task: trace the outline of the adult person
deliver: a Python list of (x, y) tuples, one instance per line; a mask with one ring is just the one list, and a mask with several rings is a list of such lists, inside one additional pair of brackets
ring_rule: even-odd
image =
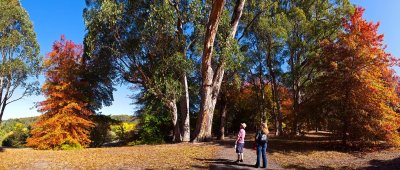
[(262, 155), (263, 163), (263, 167), (261, 168), (267, 168), (267, 162), (266, 151), (267, 147), (268, 137), (269, 132), (267, 123), (262, 123), (261, 121), (260, 125), (260, 129), (257, 132), (255, 140), (257, 145), (257, 161), (255, 165), (256, 169), (260, 167), (260, 158)]

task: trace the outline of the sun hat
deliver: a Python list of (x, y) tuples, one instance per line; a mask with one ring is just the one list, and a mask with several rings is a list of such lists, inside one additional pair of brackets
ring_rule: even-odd
[(244, 128), (246, 128), (246, 124), (244, 123), (239, 124)]

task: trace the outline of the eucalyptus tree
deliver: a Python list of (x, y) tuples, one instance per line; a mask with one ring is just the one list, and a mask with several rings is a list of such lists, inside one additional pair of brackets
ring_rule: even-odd
[(332, 40), (336, 38), (338, 31), (341, 27), (342, 18), (346, 17), (352, 9), (352, 5), (346, 0), (329, 1), (323, 0), (306, 1), (298, 0), (283, 0), (281, 5), (283, 9), (287, 14), (287, 17), (290, 24), (287, 30), (286, 49), (286, 55), (288, 63), (288, 74), (287, 84), (291, 90), (292, 94), (293, 106), (292, 110), (294, 118), (292, 124), (292, 133), (297, 134), (300, 128), (301, 122), (304, 118), (301, 114), (301, 106), (305, 99), (304, 96), (304, 89), (317, 74), (315, 68), (311, 66), (311, 60), (321, 54), (320, 42), (325, 39)]
[(231, 54), (231, 47), (235, 45), (235, 38), (242, 13), (245, 4), (245, 0), (238, 0), (234, 3), (234, 7), (229, 11), (232, 11), (231, 18), (230, 20), (225, 20), (229, 22), (228, 27), (219, 32), (228, 34), (220, 34), (222, 40), (219, 40), (217, 48), (220, 48), (220, 53), (218, 56), (217, 63), (213, 63), (213, 56), (214, 44), (218, 31), (221, 20), (223, 22), (227, 17), (226, 12), (224, 17), (225, 0), (221, 0), (219, 1), (212, 1), (212, 6), (210, 11), (206, 28), (202, 58), (201, 67), (201, 75), (202, 79), (201, 90), (201, 102), (200, 111), (194, 133), (194, 141), (207, 141), (211, 139), (212, 125), (215, 106), (217, 101), (222, 82), (227, 61)]
[[(242, 36), (246, 36), (241, 40), (254, 47), (249, 48), (249, 54), (251, 58), (258, 61), (259, 78), (262, 85), (264, 84), (264, 74), (266, 74), (271, 85), (272, 96), (274, 105), (271, 110), (277, 135), (282, 135), (282, 122), (281, 101), (280, 97), (279, 86), (282, 86), (281, 76), (282, 72), (282, 66), (284, 62), (284, 57), (283, 52), (285, 48), (285, 41), (287, 37), (287, 30), (289, 23), (285, 11), (281, 9), (283, 5), (282, 1), (270, 0), (260, 2), (253, 0), (249, 1), (248, 10), (251, 12), (247, 13), (245, 22), (252, 23), (247, 28), (247, 32)], [(264, 90), (263, 85), (260, 89)], [(264, 96), (261, 98), (265, 101)], [(262, 110), (266, 109), (262, 106)], [(262, 91), (261, 94), (265, 94)], [(262, 115), (266, 116), (265, 113)]]
[[(36, 35), (33, 28), (33, 25), (29, 18), (28, 14), (22, 6), (19, 0), (0, 0), (0, 52), (1, 56), (0, 61), (0, 123), (6, 107), (9, 104), (19, 100), (28, 95), (37, 94), (38, 90), (38, 81), (30, 82), (27, 80), (31, 76), (38, 76), (40, 72), (40, 67), (39, 46), (36, 39)], [(17, 88), (22, 88), (23, 90), (21, 95), (15, 97), (14, 92), (16, 92)]]
[[(85, 41), (87, 53), (90, 58), (94, 60), (104, 58), (105, 62), (110, 63), (112, 69), (115, 70), (114, 74), (124, 82), (128, 82), (138, 86), (144, 90), (144, 95), (152, 95), (162, 103), (168, 110), (171, 114), (172, 124), (174, 128), (174, 141), (189, 141), (190, 137), (189, 118), (189, 102), (187, 73), (190, 73), (192, 69), (192, 63), (188, 56), (189, 51), (194, 45), (200, 33), (194, 25), (199, 25), (198, 22), (203, 18), (199, 15), (202, 11), (204, 5), (202, 1), (168, 1), (164, 0), (152, 1), (115, 1), (105, 0), (103, 1), (87, 1), (87, 7), (84, 14), (87, 30)], [(179, 124), (179, 120), (183, 120), (183, 134)], [(182, 118), (177, 118), (180, 110)], [(177, 103), (180, 103), (181, 108), (179, 110)]]

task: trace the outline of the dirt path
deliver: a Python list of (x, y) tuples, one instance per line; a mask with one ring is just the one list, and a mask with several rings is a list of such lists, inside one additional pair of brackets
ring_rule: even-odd
[[(237, 154), (235, 153), (234, 144), (234, 139), (230, 139), (226, 140), (217, 143), (223, 146), (216, 155), (216, 159), (209, 160), (211, 164), (210, 165), (210, 169), (216, 170), (233, 169), (258, 169), (253, 167), (255, 166), (257, 156), (256, 154), (256, 150), (252, 149), (253, 143), (253, 141), (249, 140), (245, 140), (244, 158), (244, 162), (236, 163), (237, 158)], [(272, 160), (268, 158), (270, 157), (269, 156), (267, 152), (268, 169), (284, 169), (281, 167)]]

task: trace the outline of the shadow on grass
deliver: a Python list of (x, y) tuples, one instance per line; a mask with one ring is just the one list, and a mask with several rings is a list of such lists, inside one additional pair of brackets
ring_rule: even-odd
[[(369, 166), (365, 167), (358, 168), (356, 169), (363, 170), (399, 170), (400, 168), (400, 157), (390, 160), (384, 160), (386, 161), (380, 160), (373, 160), (369, 161)], [(294, 164), (284, 167), (287, 169), (306, 170), (330, 170), (341, 169), (345, 170), (349, 169), (353, 169), (353, 168), (346, 166), (338, 167), (320, 166), (317, 168), (309, 168), (299, 165), (292, 165)]]
[(291, 165), (284, 167), (287, 169), (305, 170), (332, 170), (341, 169), (345, 170), (352, 169), (352, 168), (345, 166), (338, 168), (334, 168), (326, 166), (321, 166), (317, 168), (309, 168), (299, 165)]
[[(267, 152), (271, 153), (278, 152), (305, 152), (320, 151), (335, 150), (339, 149), (334, 147), (337, 146), (337, 142), (330, 140), (333, 138), (329, 134), (325, 134), (321, 133), (313, 136), (305, 136), (293, 138), (270, 137), (268, 141), (268, 147)], [(235, 144), (235, 139), (229, 138), (224, 140), (217, 140), (213, 141), (215, 144), (223, 146), (227, 148), (233, 148)], [(249, 149), (253, 149), (255, 142), (247, 137), (244, 148)]]
[(386, 161), (380, 160), (373, 160), (369, 161), (370, 166), (364, 168), (362, 169), (371, 170), (379, 169), (392, 170), (396, 170), (400, 169), (400, 157), (390, 160), (384, 160)]
[[(239, 164), (231, 160), (225, 159), (196, 159), (205, 162), (210, 164), (211, 165), (207, 168), (210, 169), (214, 170), (217, 169), (224, 169), (222, 170), (229, 169), (247, 169), (252, 168), (255, 166), (253, 165), (246, 164), (242, 163), (239, 163)], [(199, 168), (203, 169), (206, 167), (193, 167), (195, 168)]]
[[(364, 152), (382, 150), (389, 148), (390, 146), (383, 144), (364, 144), (361, 142), (353, 142), (352, 145), (344, 146), (341, 143), (333, 134), (325, 132), (309, 133), (302, 136), (290, 137), (275, 137), (271, 134), (268, 142), (268, 146), (267, 153), (282, 153), (295, 152), (308, 153), (322, 151), (335, 151), (353, 154), (355, 156), (360, 152)], [(215, 144), (223, 146), (227, 148), (233, 148), (235, 144), (235, 138), (228, 138), (225, 140), (218, 140), (214, 141)], [(254, 134), (250, 134), (245, 143), (245, 148), (250, 149), (254, 148), (254, 140), (251, 139), (254, 138)], [(253, 135), (252, 137), (249, 136)]]

